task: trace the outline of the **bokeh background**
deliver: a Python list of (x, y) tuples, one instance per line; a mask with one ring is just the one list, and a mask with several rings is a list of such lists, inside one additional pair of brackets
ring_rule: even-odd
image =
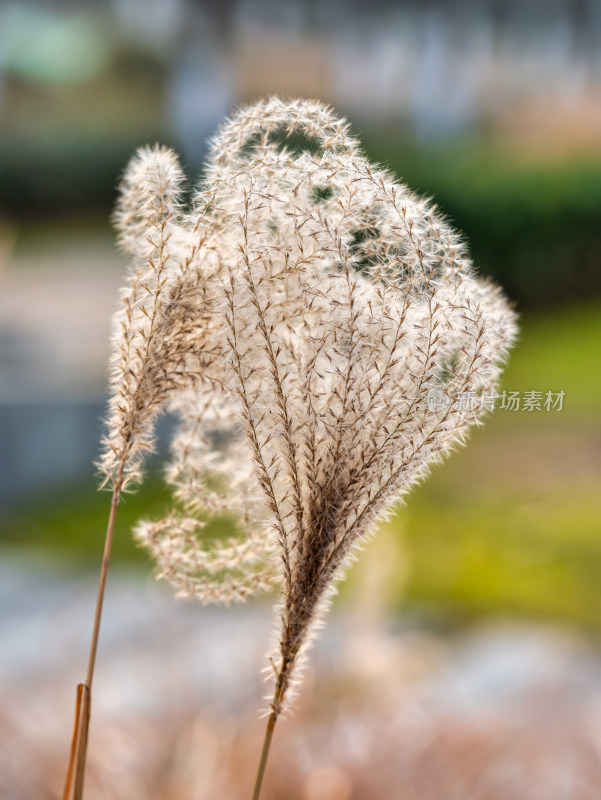
[[(313, 655), (295, 713), (277, 732), (264, 797), (296, 800), (588, 798), (597, 797), (601, 774), (601, 6), (596, 0), (93, 0), (52, 2), (3, 0), (0, 10), (0, 682), (5, 699), (0, 709), (0, 797), (59, 798), (68, 749), (75, 684), (83, 675), (109, 496), (96, 491), (95, 461), (104, 413), (109, 329), (125, 265), (113, 244), (109, 221), (119, 175), (136, 146), (157, 141), (176, 147), (191, 179), (201, 174), (208, 136), (234, 107), (272, 93), (325, 99), (350, 119), (368, 154), (437, 202), (466, 236), (477, 268), (503, 286), (520, 314), (521, 336), (504, 376), (502, 390), (519, 393), (521, 408), (496, 409), (466, 447), (440, 468), (380, 530), (348, 577)], [(168, 502), (157, 461), (140, 493), (126, 499), (120, 514), (96, 679), (88, 797), (186, 799), (248, 796), (260, 744), (261, 670), (271, 641), (269, 601), (226, 612), (179, 603), (153, 582), (147, 556), (134, 547), (128, 530), (139, 516), (158, 514)], [(562, 396), (561, 409), (543, 406), (548, 392)], [(167, 447), (169, 420), (162, 424), (161, 449)], [(531, 392), (541, 408), (523, 409)]]

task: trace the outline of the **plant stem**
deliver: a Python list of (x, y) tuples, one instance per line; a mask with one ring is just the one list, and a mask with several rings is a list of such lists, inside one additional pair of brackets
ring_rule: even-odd
[(117, 509), (123, 483), (123, 463), (115, 481), (111, 502), (111, 508), (106, 533), (103, 558), (99, 581), (94, 621), (86, 678), (85, 682), (78, 689), (73, 739), (65, 787), (63, 800), (69, 800), (74, 761), (76, 764), (73, 800), (82, 800), (86, 761), (91, 701), (91, 693), (105, 590), (114, 534)]
[(274, 729), (277, 717), (273, 709), (269, 715), (265, 732), (262, 750), (252, 797), (252, 800), (259, 800), (262, 783), (267, 761)]
[(91, 689), (93, 678), (99, 633), (105, 589), (114, 533), (117, 509), (120, 497), (122, 482), (122, 476), (120, 475), (113, 492), (111, 503), (111, 508), (107, 528), (103, 558), (99, 581), (92, 639), (90, 649), (86, 679), (86, 683)]
[(73, 775), (77, 753), (80, 730), (80, 724), (83, 701), (83, 694), (89, 692), (88, 688), (83, 683), (79, 683), (77, 688), (75, 713), (69, 761), (63, 794), (63, 800), (70, 800)]
[(91, 694), (90, 687), (86, 684), (81, 684), (82, 690), (77, 741), (77, 760), (76, 764), (73, 800), (81, 800), (83, 793), (83, 786), (85, 771), (85, 762), (86, 758), (91, 705)]

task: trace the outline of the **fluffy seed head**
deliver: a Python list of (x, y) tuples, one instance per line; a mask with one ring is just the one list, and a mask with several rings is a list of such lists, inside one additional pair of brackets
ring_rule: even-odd
[[(206, 600), (242, 598), (277, 581), (281, 588), (281, 631), (273, 708), (277, 715), (288, 692), (292, 674), (336, 580), (356, 545), (398, 499), (479, 422), (507, 351), (515, 337), (515, 317), (496, 288), (474, 276), (464, 243), (431, 203), (417, 196), (363, 156), (346, 123), (320, 103), (271, 99), (242, 110), (225, 124), (214, 142), (205, 176), (186, 215), (176, 206), (180, 175), (175, 156), (165, 150), (141, 151), (127, 171), (117, 216), (121, 244), (137, 262), (115, 338), (114, 395), (103, 467), (110, 478), (122, 463), (127, 477), (136, 473), (151, 439), (152, 419), (166, 405), (181, 419), (168, 478), (174, 487), (176, 506), (165, 520), (140, 525), (136, 534), (154, 553), (162, 574), (182, 593)], [(199, 533), (211, 515), (226, 510), (235, 515), (240, 535), (207, 547)]]

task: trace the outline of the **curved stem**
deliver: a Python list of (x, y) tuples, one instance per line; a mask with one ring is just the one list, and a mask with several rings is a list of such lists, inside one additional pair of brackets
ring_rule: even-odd
[[(80, 723), (84, 701), (83, 698), (84, 693), (89, 693), (87, 686), (83, 683), (79, 683), (77, 688), (75, 712), (68, 768), (63, 793), (63, 800), (70, 800), (71, 796), (71, 791), (74, 774), (75, 763), (77, 755), (79, 734), (80, 734)], [(89, 702), (86, 707), (89, 709)]]
[(91, 693), (105, 590), (114, 534), (117, 510), (123, 483), (123, 464), (116, 479), (111, 502), (111, 508), (106, 533), (103, 558), (99, 581), (93, 629), (89, 654), (86, 678), (85, 682), (78, 689), (73, 739), (64, 792), (64, 800), (69, 800), (73, 771), (75, 763), (75, 776), (73, 796), (73, 800), (81, 800), (83, 793), (91, 703)]
[(86, 679), (86, 684), (91, 688), (93, 678), (96, 656), (105, 589), (110, 559), (115, 526), (117, 509), (120, 497), (122, 482), (121, 475), (115, 486), (112, 497), (110, 513), (107, 528), (103, 558), (99, 581), (95, 614), (88, 664)]
[(262, 783), (268, 757), (274, 729), (277, 717), (273, 709), (269, 715), (265, 732), (262, 750), (257, 772), (255, 784), (252, 797), (252, 800), (259, 800)]
[(75, 779), (73, 796), (73, 800), (81, 800), (83, 793), (83, 785), (85, 773), (85, 767), (91, 706), (91, 694), (89, 684), (81, 684), (82, 690), (81, 703), (79, 717), (79, 727), (77, 733), (77, 759), (75, 773)]

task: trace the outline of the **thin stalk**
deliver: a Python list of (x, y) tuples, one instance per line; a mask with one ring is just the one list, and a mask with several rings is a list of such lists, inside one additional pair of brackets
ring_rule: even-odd
[(71, 791), (74, 774), (75, 762), (77, 754), (78, 743), (80, 732), (80, 722), (82, 713), (83, 699), (83, 693), (89, 694), (88, 687), (81, 683), (77, 686), (75, 713), (69, 761), (63, 794), (63, 800), (70, 800), (71, 796)]
[(77, 743), (77, 758), (75, 774), (75, 780), (73, 796), (73, 800), (81, 800), (83, 793), (83, 786), (85, 771), (85, 762), (87, 751), (88, 735), (90, 719), (91, 703), (91, 694), (90, 687), (86, 684), (82, 684), (83, 691), (81, 701), (79, 725)]
[(261, 755), (258, 767), (256, 779), (252, 797), (252, 800), (259, 800), (263, 778), (267, 762), (273, 733), (277, 717), (273, 709), (269, 715), (265, 732)]
[(122, 463), (114, 485), (105, 541), (102, 565), (99, 580), (93, 628), (85, 682), (78, 687), (73, 737), (63, 799), (69, 800), (75, 763), (75, 780), (72, 800), (82, 800), (86, 761), (91, 701), (91, 693), (106, 584), (114, 534), (117, 510), (123, 483), (123, 465)]
[(279, 671), (276, 675), (276, 684), (274, 692), (274, 696), (271, 703), (271, 711), (268, 718), (254, 787), (252, 800), (259, 800), (263, 778), (268, 758), (275, 725), (281, 709), (281, 705), (283, 697), (284, 671), (284, 661)]

